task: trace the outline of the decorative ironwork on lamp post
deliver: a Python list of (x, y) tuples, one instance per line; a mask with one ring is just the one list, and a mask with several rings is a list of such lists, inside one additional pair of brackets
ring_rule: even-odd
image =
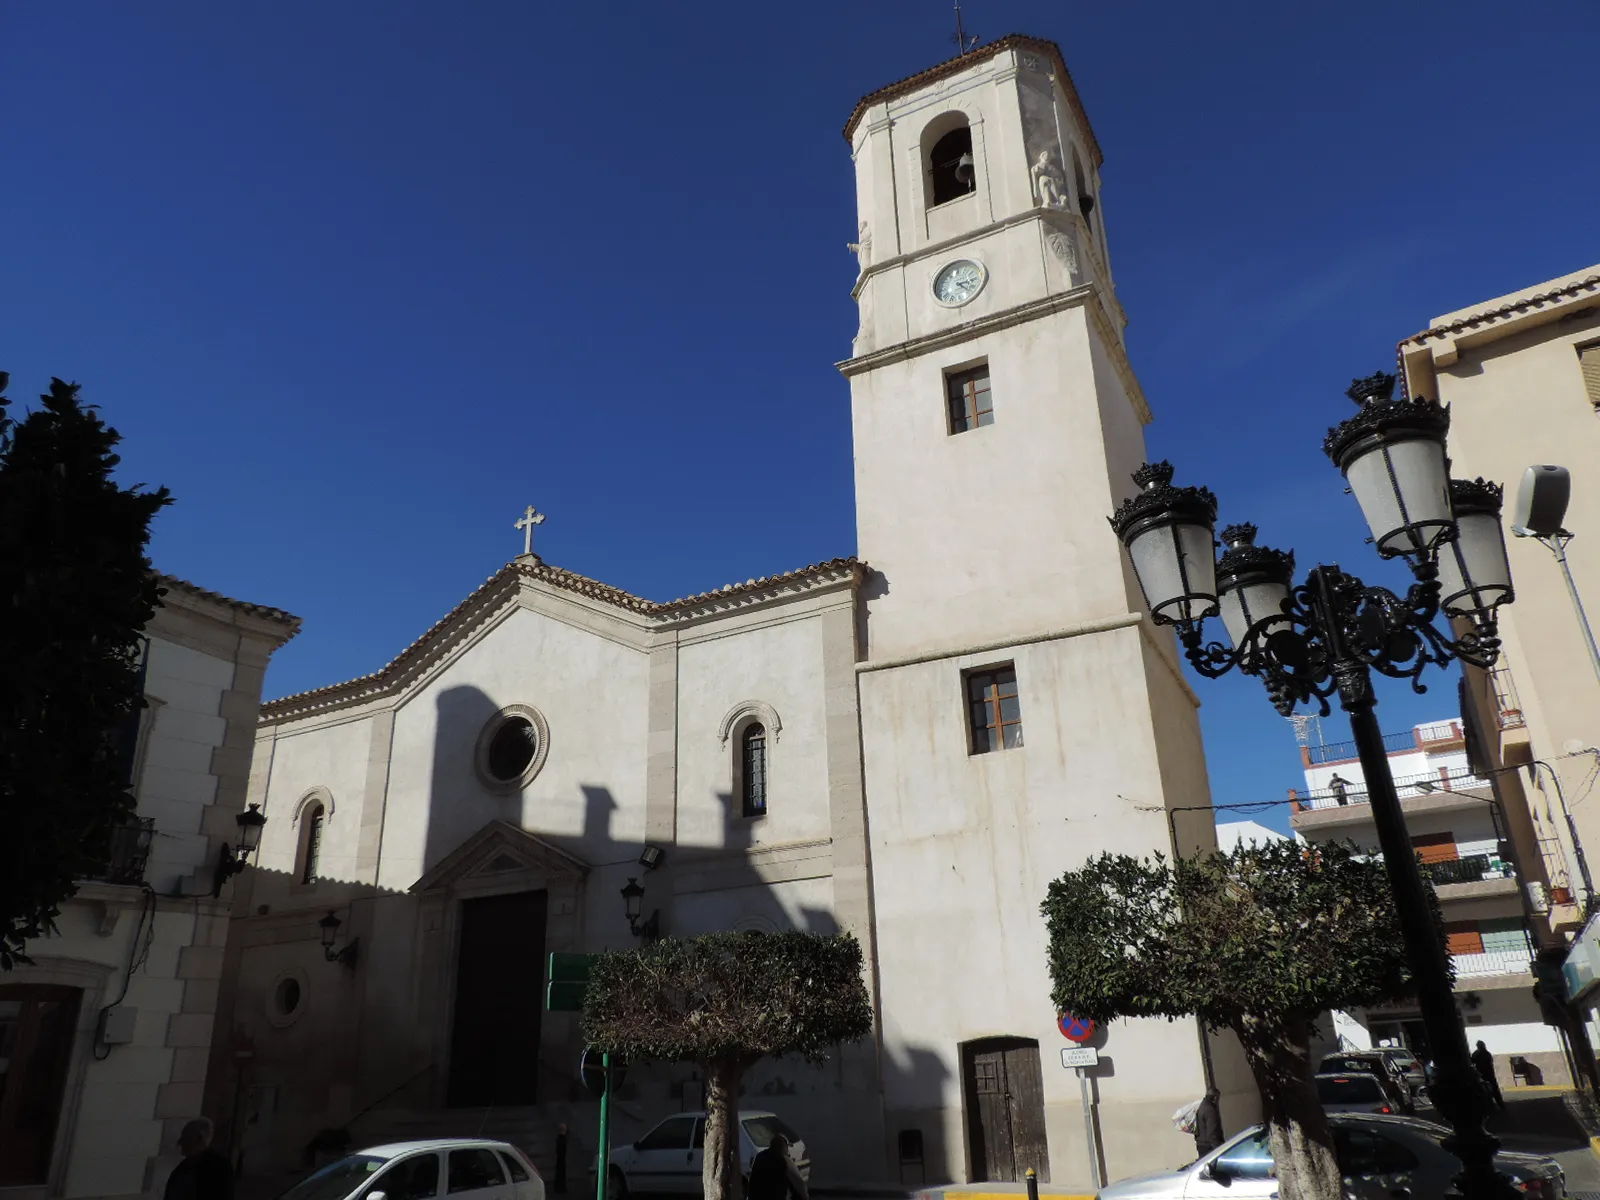
[[(1455, 1003), (1444, 943), (1429, 905), (1374, 711), (1372, 672), (1408, 681), (1420, 693), (1422, 671), (1457, 660), (1488, 668), (1499, 654), (1495, 611), (1514, 597), (1500, 518), (1501, 487), (1482, 481), (1449, 480), (1445, 448), (1449, 410), (1425, 398), (1394, 400), (1395, 376), (1380, 373), (1354, 382), (1347, 393), (1362, 411), (1329, 431), (1323, 449), (1343, 473), (1365, 516), (1380, 557), (1405, 559), (1416, 581), (1402, 595), (1366, 584), (1334, 565), (1318, 565), (1296, 586), (1293, 554), (1255, 545), (1256, 527), (1238, 523), (1222, 530), (1224, 553), (1214, 558), (1217, 498), (1204, 487), (1176, 487), (1169, 463), (1145, 464), (1133, 477), (1141, 489), (1109, 518), (1129, 554), (1154, 622), (1174, 626), (1189, 664), (1204, 677), (1217, 678), (1235, 668), (1261, 679), (1275, 708), (1287, 717), (1301, 703), (1315, 703), (1324, 716), (1335, 692), (1351, 723), (1436, 1070), (1433, 1100), (1454, 1131), (1443, 1143), (1464, 1164), (1459, 1184), (1467, 1200), (1499, 1200), (1518, 1194), (1493, 1165), (1499, 1142), (1483, 1128), (1489, 1102), (1468, 1056), (1466, 1033)], [(1209, 616), (1220, 616), (1228, 641), (1207, 641), (1201, 627)], [(1460, 631), (1446, 634), (1433, 624), (1442, 612)]]

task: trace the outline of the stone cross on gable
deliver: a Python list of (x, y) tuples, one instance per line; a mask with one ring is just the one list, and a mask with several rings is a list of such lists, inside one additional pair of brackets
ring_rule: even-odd
[(523, 530), (525, 534), (524, 556), (532, 556), (532, 539), (534, 527), (543, 523), (546, 519), (545, 515), (539, 512), (530, 504), (526, 509), (524, 515), (515, 524), (515, 528)]

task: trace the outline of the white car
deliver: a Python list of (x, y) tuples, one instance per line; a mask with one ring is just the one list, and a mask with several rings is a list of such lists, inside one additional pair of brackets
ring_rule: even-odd
[(545, 1187), (536, 1170), (522, 1153), (507, 1143), (474, 1139), (441, 1139), (380, 1145), (357, 1151), (321, 1168), (280, 1195), (279, 1200), (427, 1200), (448, 1195), (453, 1200), (545, 1200)]
[[(624, 1200), (630, 1193), (663, 1194), (700, 1194), (702, 1189), (703, 1154), (706, 1114), (702, 1110), (669, 1116), (635, 1142), (614, 1146), (610, 1152), (608, 1200)], [(809, 1180), (810, 1163), (803, 1140), (773, 1113), (762, 1111), (742, 1111), (737, 1115), (740, 1132), (739, 1160), (741, 1173), (747, 1178), (755, 1155), (769, 1143), (774, 1134), (783, 1134), (790, 1142), (790, 1155), (803, 1179)]]
[[(1346, 1200), (1390, 1200), (1394, 1197), (1436, 1198), (1449, 1194), (1451, 1181), (1460, 1171), (1460, 1162), (1440, 1144), (1452, 1135), (1449, 1129), (1414, 1117), (1350, 1114), (1329, 1115)], [(1175, 1171), (1159, 1171), (1112, 1183), (1097, 1193), (1097, 1200), (1265, 1200), (1279, 1196), (1279, 1186), (1265, 1128), (1255, 1125), (1195, 1163)], [(1564, 1200), (1565, 1177), (1557, 1161), (1543, 1156), (1501, 1150), (1495, 1157), (1495, 1166), (1510, 1178), (1521, 1195), (1540, 1200)]]
[(1314, 1075), (1314, 1080), (1319, 1099), (1326, 1113), (1357, 1113), (1390, 1114), (1396, 1109), (1381, 1079), (1370, 1073), (1327, 1073)]

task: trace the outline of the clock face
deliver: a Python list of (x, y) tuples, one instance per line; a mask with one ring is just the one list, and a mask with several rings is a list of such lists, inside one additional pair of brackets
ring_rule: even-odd
[(936, 298), (944, 304), (955, 306), (964, 304), (974, 298), (983, 288), (985, 281), (985, 272), (978, 264), (969, 260), (959, 260), (944, 267), (935, 277), (933, 288)]

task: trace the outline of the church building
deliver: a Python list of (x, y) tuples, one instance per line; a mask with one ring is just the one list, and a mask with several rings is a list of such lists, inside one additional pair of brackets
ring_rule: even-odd
[[(1099, 852), (1190, 853), (1214, 843), (1199, 722), (1170, 631), (1154, 629), (1106, 516), (1131, 492), (1151, 415), (1126, 353), (1099, 184), (1101, 151), (1056, 45), (1012, 35), (881, 89), (858, 102), (844, 129), (856, 176), (859, 331), (840, 369), (852, 393), (858, 554), (668, 602), (646, 600), (542, 560), (531, 542), (536, 513), (525, 516), (526, 550), (375, 674), (273, 701), (262, 707), (248, 797), (267, 818), (255, 867), (237, 879), (206, 1101), (246, 1172), (283, 1179), (324, 1131), (345, 1129), (356, 1146), (389, 1138), (481, 1132), (523, 1143), (545, 1167), (556, 1121), (572, 1125), (580, 1177), (594, 1150), (593, 1108), (575, 1082), (581, 1039), (575, 1014), (542, 1012), (544, 960), (551, 951), (598, 951), (717, 930), (849, 930), (862, 942), (877, 1021), (874, 1035), (817, 1067), (766, 1061), (750, 1073), (743, 1107), (774, 1111), (805, 1138), (816, 1183), (1040, 1178), (1085, 1183), (1093, 1177), (1076, 1073), (1062, 1066), (1040, 906), (1049, 881)], [(1253, 1091), (1236, 1050), (1190, 1021), (1132, 1020), (1099, 1032), (1090, 1094), (1103, 1168), (1113, 1177), (1193, 1157), (1170, 1115), (1217, 1079), (1230, 1128), (1253, 1116)], [(700, 1102), (691, 1065), (633, 1064), (620, 1098), (619, 1143)]]

